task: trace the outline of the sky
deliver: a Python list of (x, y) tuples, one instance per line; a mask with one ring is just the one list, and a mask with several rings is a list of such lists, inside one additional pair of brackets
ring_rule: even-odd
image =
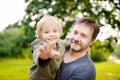
[(25, 4), (24, 0), (0, 0), (0, 32), (4, 30), (6, 26), (9, 26), (7, 25), (12, 24), (19, 20), (23, 20), (22, 19), (25, 14), (26, 2)]

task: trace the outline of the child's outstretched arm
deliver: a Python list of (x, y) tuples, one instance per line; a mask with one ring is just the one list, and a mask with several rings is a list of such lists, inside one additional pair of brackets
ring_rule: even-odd
[[(38, 65), (42, 67), (44, 67), (48, 65), (50, 62), (52, 57), (53, 58), (59, 57), (60, 54), (56, 51), (54, 50), (52, 50), (51, 46), (52, 48), (52, 44), (45, 43), (45, 42), (40, 39), (37, 38), (37, 39), (33, 41), (30, 45), (33, 57), (33, 62)], [(50, 51), (50, 49), (51, 49), (51, 50)]]
[(44, 45), (40, 47), (38, 53), (37, 51), (37, 56), (38, 54), (39, 58), (45, 60), (53, 58), (59, 58), (60, 57), (60, 53), (59, 52), (54, 50), (53, 47), (54, 45), (51, 43), (44, 43)]

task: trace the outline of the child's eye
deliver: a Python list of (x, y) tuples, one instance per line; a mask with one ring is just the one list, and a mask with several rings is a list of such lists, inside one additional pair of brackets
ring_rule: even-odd
[(52, 31), (55, 32), (57, 32), (57, 30)]

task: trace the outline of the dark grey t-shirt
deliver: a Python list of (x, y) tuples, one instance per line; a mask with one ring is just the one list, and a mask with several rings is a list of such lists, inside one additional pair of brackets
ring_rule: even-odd
[(60, 70), (60, 79), (58, 80), (95, 80), (96, 75), (96, 71), (93, 63), (88, 54), (86, 54), (86, 55), (72, 62), (68, 63), (66, 63), (62, 62)]

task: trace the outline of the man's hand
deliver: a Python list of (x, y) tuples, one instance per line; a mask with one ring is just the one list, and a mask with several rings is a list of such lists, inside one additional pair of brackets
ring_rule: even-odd
[(59, 58), (60, 57), (60, 53), (57, 51), (53, 50), (53, 46), (55, 46), (51, 43), (46, 43), (41, 47), (40, 48), (38, 52), (38, 55), (40, 59), (46, 60), (50, 58)]

